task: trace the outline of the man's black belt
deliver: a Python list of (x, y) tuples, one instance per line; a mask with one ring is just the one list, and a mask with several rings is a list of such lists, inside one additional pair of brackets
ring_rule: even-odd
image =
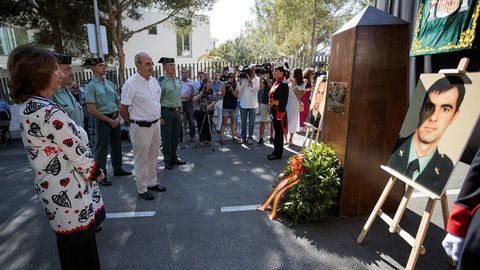
[(159, 119), (157, 119), (153, 121), (136, 120), (130, 120), (130, 122), (138, 125), (141, 127), (149, 127), (153, 124), (159, 121)]
[(171, 107), (162, 107), (162, 110), (171, 111), (180, 111), (181, 109), (181, 107), (169, 108)]

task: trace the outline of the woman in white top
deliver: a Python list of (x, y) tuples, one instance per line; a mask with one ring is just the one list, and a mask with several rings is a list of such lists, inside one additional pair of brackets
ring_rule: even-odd
[(285, 141), (287, 141), (288, 134), (290, 132), (290, 137), (288, 141), (289, 144), (293, 144), (293, 137), (295, 133), (299, 130), (300, 111), (300, 103), (299, 98), (304, 94), (305, 90), (305, 83), (303, 80), (303, 74), (302, 69), (296, 68), (293, 73), (293, 75), (289, 84), (289, 96), (286, 110), (287, 112), (288, 133), (285, 134)]

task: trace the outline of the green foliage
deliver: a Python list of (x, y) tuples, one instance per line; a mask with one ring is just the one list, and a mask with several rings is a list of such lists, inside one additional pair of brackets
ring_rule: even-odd
[[(324, 144), (314, 144), (309, 148), (302, 151), (305, 156), (303, 164), (306, 168), (306, 172), (301, 176), (301, 180), (287, 191), (281, 200), (280, 204), (279, 211), (285, 214), (292, 219), (295, 225), (299, 220), (316, 221), (321, 220), (332, 206), (332, 199), (337, 195), (339, 190), (342, 172), (342, 168), (333, 150)], [(291, 173), (290, 169), (288, 166), (281, 175), (285, 176)]]
[[(255, 20), (246, 24), (246, 29), (240, 38), (226, 42), (211, 52), (210, 56), (230, 61), (232, 55), (236, 55), (235, 49), (242, 49), (241, 55), (246, 54), (248, 59), (271, 59), (276, 58), (312, 55), (312, 51), (321, 50), (329, 47), (332, 34), (369, 3), (373, 5), (374, 0), (326, 0), (322, 1), (318, 0), (256, 0), (252, 11), (255, 15)], [(244, 44), (232, 44), (241, 42)]]
[(92, 1), (87, 2), (80, 0), (63, 1), (57, 0), (20, 0), (16, 1), (0, 0), (0, 18), (1, 24), (19, 27), (33, 31), (33, 37), (35, 42), (52, 48), (56, 51), (65, 53), (76, 56), (82, 55), (87, 52), (86, 42), (87, 36), (84, 24), (93, 22), (93, 8)]

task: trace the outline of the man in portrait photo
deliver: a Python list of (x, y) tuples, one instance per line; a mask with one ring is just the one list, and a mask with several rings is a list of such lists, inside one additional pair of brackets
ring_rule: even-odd
[(465, 93), (465, 88), (462, 80), (458, 77), (452, 77), (448, 78), (444, 77), (436, 81), (427, 91), (423, 101), (419, 116), (419, 121), (416, 129), (414, 133), (406, 137), (398, 139), (393, 152), (389, 159), (388, 166), (405, 175), (414, 181), (422, 185), (435, 193), (440, 194), (445, 186), (454, 166), (452, 161), (447, 155), (438, 153), (438, 145), (443, 135), (451, 123), (453, 123), (460, 113), (459, 109), (463, 100)]

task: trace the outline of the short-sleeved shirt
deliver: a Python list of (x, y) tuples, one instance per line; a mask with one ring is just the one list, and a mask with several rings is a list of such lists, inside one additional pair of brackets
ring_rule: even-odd
[(199, 92), (202, 85), (202, 80), (198, 80), (198, 78), (194, 83), (194, 89), (197, 94)]
[(128, 79), (123, 86), (121, 96), (121, 104), (128, 105), (128, 110), (130, 119), (144, 121), (153, 121), (158, 120), (161, 116), (161, 110), (160, 99), (162, 90), (156, 79), (151, 76), (148, 80), (136, 73)]
[(4, 112), (10, 110), (10, 105), (7, 103), (8, 102), (2, 99), (1, 101), (0, 99), (0, 112)]
[(53, 95), (53, 101), (59, 105), (76, 124), (80, 126), (84, 126), (83, 122), (84, 120), (83, 113), (83, 109), (77, 101), (71, 92), (65, 88), (58, 89)]
[(182, 101), (187, 101), (191, 100), (194, 95), (194, 83), (192, 80), (188, 79), (186, 81), (182, 80), (180, 80), (181, 87), (182, 91), (181, 96)]
[(114, 113), (118, 111), (118, 95), (115, 89), (113, 82), (105, 79), (102, 81), (95, 77), (93, 77), (90, 82), (86, 86), (85, 93), (85, 97), (86, 103), (95, 103), (97, 110), (104, 114), (109, 114)]
[(222, 100), (221, 90), (222, 90), (224, 83), (221, 81), (214, 81), (211, 83), (211, 87), (214, 93), (214, 97), (216, 101)]
[(162, 90), (160, 102), (162, 107), (170, 108), (174, 108), (181, 107), (181, 89), (180, 80), (174, 76), (172, 79), (167, 76), (161, 76), (158, 82)]

